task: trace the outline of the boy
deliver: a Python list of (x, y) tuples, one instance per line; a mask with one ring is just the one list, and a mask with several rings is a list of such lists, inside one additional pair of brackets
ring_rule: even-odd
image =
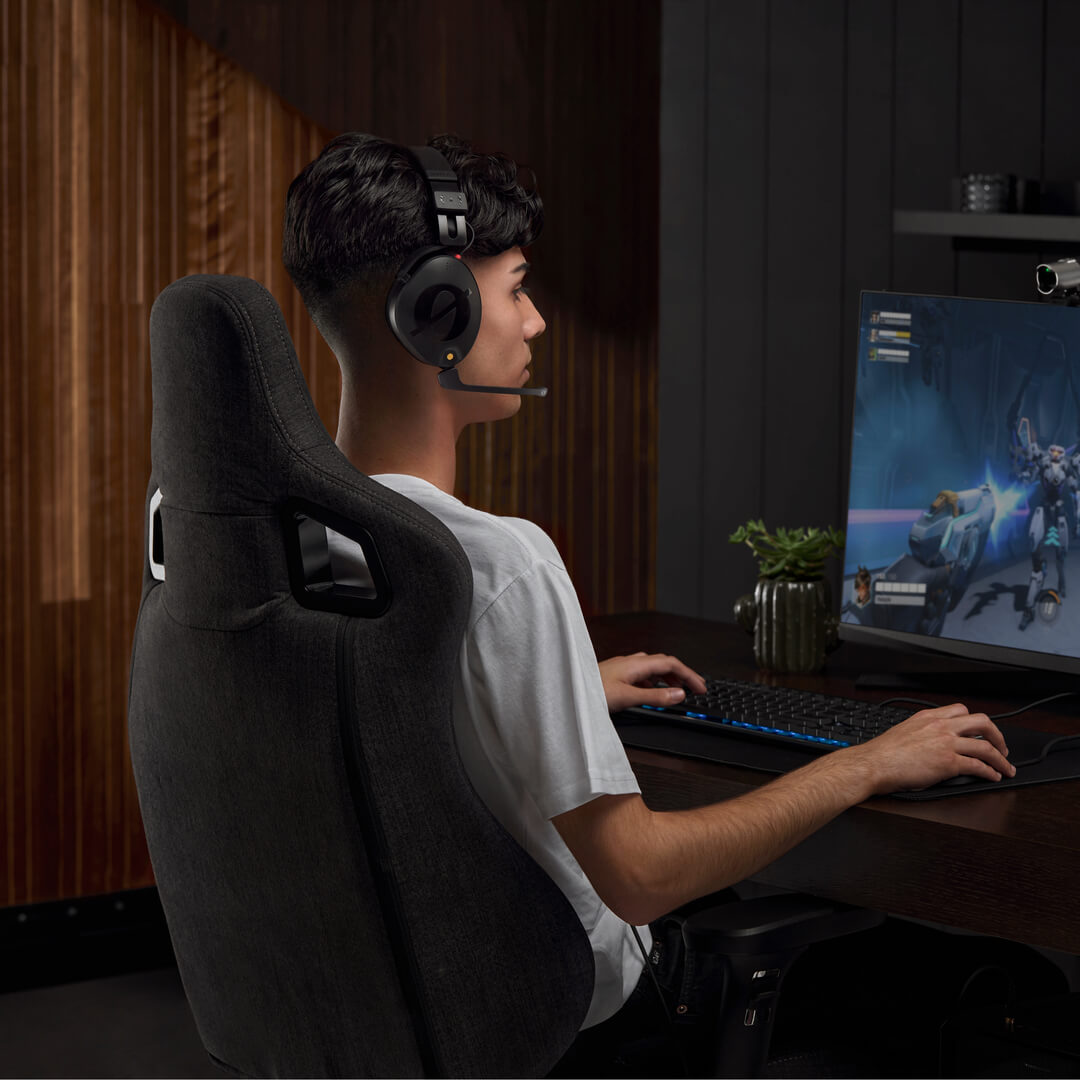
[[(594, 996), (583, 1029), (617, 1015), (643, 979), (644, 962), (632, 927), (648, 942), (648, 923), (684, 903), (747, 878), (844, 810), (877, 793), (926, 786), (961, 773), (995, 779), (1014, 773), (1001, 734), (986, 716), (956, 705), (922, 712), (868, 744), (832, 753), (751, 793), (718, 805), (675, 814), (648, 810), (608, 714), (631, 705), (678, 701), (684, 690), (652, 685), (657, 679), (703, 693), (703, 679), (673, 656), (637, 654), (597, 663), (572, 584), (552, 541), (533, 523), (474, 511), (453, 497), (456, 442), (467, 425), (510, 417), (522, 406), (517, 393), (463, 392), (441, 386), (434, 368), (411, 357), (388, 328), (385, 300), (407, 255), (436, 242), (434, 198), (414, 154), (372, 135), (348, 134), (333, 140), (288, 189), (283, 259), (313, 319), (342, 366), (342, 398), (336, 443), (359, 470), (412, 499), (442, 520), (459, 539), (473, 567), (474, 593), (455, 688), (455, 732), (466, 770), (478, 792), (506, 828), (565, 890), (591, 938), (596, 964)], [(478, 337), (456, 369), (464, 384), (520, 390), (529, 380), (530, 345), (546, 327), (522, 283), (529, 267), (523, 252), (540, 234), (544, 215), (539, 195), (519, 185), (516, 164), (501, 155), (482, 155), (454, 136), (430, 140), (452, 169), (465, 196), (469, 241), (461, 256), (476, 278), (482, 309)], [(364, 571), (358, 548), (341, 539), (333, 550), (337, 575)]]

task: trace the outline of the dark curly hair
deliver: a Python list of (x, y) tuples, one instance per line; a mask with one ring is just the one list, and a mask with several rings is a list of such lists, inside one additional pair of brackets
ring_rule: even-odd
[[(430, 191), (415, 159), (405, 148), (378, 137), (349, 132), (333, 139), (291, 183), (287, 194), (283, 234), (283, 261), (313, 320), (328, 340), (344, 302), (386, 294), (395, 273), (412, 250), (435, 243), (434, 206)], [(454, 171), (468, 202), (467, 222), (473, 234), (469, 256), (491, 257), (517, 246), (525, 247), (537, 240), (543, 225), (543, 204), (534, 187), (520, 184), (518, 164), (503, 154), (480, 154), (458, 136), (447, 134), (431, 137), (427, 144), (440, 151)]]

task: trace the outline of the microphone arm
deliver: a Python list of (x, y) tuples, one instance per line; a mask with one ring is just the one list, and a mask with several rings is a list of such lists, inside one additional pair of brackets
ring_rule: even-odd
[(486, 386), (462, 383), (455, 367), (441, 369), (438, 376), (438, 380), (441, 386), (450, 390), (523, 395), (543, 397), (549, 392), (547, 387), (533, 388), (524, 387), (520, 388)]

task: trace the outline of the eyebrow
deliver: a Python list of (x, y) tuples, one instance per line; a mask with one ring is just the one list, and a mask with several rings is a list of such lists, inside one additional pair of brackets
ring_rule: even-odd
[(515, 274), (523, 271), (527, 272), (531, 270), (531, 263), (527, 262), (524, 262), (508, 272), (511, 274)]

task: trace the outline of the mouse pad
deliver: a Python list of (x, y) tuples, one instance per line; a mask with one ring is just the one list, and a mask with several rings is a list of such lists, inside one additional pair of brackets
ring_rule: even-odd
[[(671, 753), (716, 763), (780, 774), (795, 770), (820, 755), (813, 753), (725, 735), (678, 724), (677, 720), (658, 723), (625, 713), (614, 716), (615, 727), (625, 746)], [(1048, 753), (1042, 761), (1037, 760), (1046, 744), (1060, 736), (999, 722), (1010, 752), (1009, 758), (1017, 767), (1017, 776), (999, 781), (978, 780), (958, 785), (943, 784), (921, 791), (894, 793), (891, 797), (917, 801), (1025, 786), (1065, 779), (1080, 779), (1080, 747), (1075, 742), (1070, 747)]]

